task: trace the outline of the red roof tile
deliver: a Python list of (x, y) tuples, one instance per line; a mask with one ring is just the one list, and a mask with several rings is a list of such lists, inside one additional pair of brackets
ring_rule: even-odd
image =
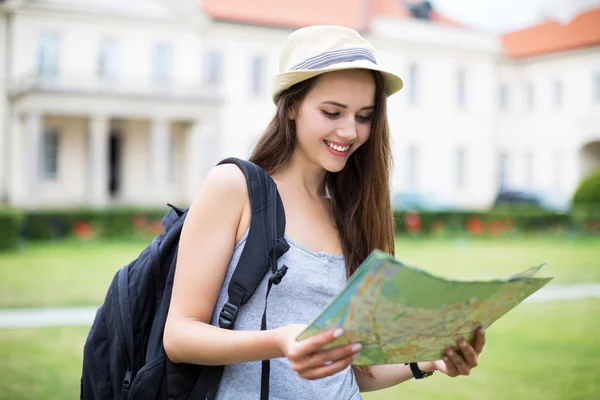
[(501, 40), (502, 45), (507, 55), (512, 58), (519, 59), (584, 48), (598, 46), (600, 45), (600, 8), (583, 13), (567, 24), (563, 25), (554, 21), (544, 23), (536, 26), (502, 35)]

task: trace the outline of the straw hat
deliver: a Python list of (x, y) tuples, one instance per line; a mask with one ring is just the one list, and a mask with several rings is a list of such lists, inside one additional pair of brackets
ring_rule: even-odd
[(341, 26), (324, 25), (326, 26), (312, 26), (299, 29), (290, 34), (284, 44), (280, 54), (279, 67), (279, 73), (274, 76), (270, 82), (272, 99), (276, 103), (280, 93), (297, 83), (327, 72), (349, 69), (367, 69), (380, 72), (383, 78), (385, 94), (389, 96), (399, 91), (404, 86), (401, 78), (378, 65), (375, 55), (375, 50), (372, 45), (353, 29)]

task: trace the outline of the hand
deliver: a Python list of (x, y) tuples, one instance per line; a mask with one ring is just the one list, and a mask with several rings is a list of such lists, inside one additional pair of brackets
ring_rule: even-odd
[(484, 328), (482, 327), (476, 331), (475, 339), (472, 345), (466, 342), (466, 340), (462, 339), (457, 342), (461, 351), (458, 353), (451, 348), (447, 349), (446, 354), (442, 360), (434, 361), (434, 368), (451, 377), (462, 375), (468, 376), (473, 368), (477, 367), (478, 363), (478, 358), (482, 351), (486, 341)]
[(290, 362), (293, 369), (297, 372), (299, 376), (305, 379), (312, 380), (320, 379), (334, 374), (343, 370), (349, 366), (354, 358), (360, 353), (360, 344), (351, 343), (326, 350), (321, 350), (322, 347), (337, 339), (343, 332), (339, 330), (332, 329), (321, 333), (310, 338), (297, 342), (296, 337), (307, 327), (303, 325), (290, 325), (276, 329), (280, 338), (279, 342), (281, 351)]

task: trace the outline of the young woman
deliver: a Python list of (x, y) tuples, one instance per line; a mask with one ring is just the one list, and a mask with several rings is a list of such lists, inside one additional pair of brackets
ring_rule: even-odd
[[(218, 314), (227, 298), (227, 286), (243, 247), (250, 221), (250, 209), (245, 180), (240, 170), (234, 165), (217, 166), (209, 173), (191, 207), (182, 233), (172, 299), (164, 337), (165, 350), (172, 361), (208, 365), (226, 365), (217, 397), (223, 399), (260, 398), (261, 360), (271, 359), (271, 399), (360, 399), (360, 392), (382, 389), (413, 378), (413, 373), (407, 365), (385, 365), (359, 369), (351, 366), (353, 358), (360, 350), (360, 344), (351, 344), (324, 351), (320, 349), (335, 339), (340, 332), (328, 331), (303, 341), (295, 339), (303, 329), (336, 294), (374, 248), (394, 254), (394, 223), (391, 209), (389, 182), (391, 156), (385, 99), (402, 88), (401, 79), (377, 66), (372, 46), (356, 32), (345, 27), (318, 26), (300, 29), (291, 34), (284, 46), (280, 60), (280, 73), (272, 80), (272, 94), (277, 111), (250, 159), (268, 172), (277, 184), (286, 212), (286, 235), (290, 248), (279, 261), (290, 268), (281, 283), (273, 288), (269, 297), (269, 331), (259, 331), (268, 275), (238, 317), (234, 331), (218, 328)], [(473, 344), (459, 341), (460, 353), (449, 351), (443, 360), (418, 364), (419, 369), (426, 373), (437, 370), (449, 376), (468, 375), (476, 365), (485, 341), (484, 331), (480, 329)]]

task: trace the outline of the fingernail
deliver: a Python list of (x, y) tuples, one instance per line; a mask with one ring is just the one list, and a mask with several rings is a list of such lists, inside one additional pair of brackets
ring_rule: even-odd
[(359, 343), (357, 343), (353, 345), (351, 349), (352, 349), (353, 352), (357, 352), (362, 349), (362, 345)]
[(330, 361), (328, 361), (323, 364), (326, 366), (328, 366), (332, 364), (334, 362)]
[(340, 337), (343, 333), (344, 332), (343, 329), (339, 328), (335, 330), (334, 335), (333, 333), (334, 338), (336, 338)]
[(443, 361), (447, 363), (448, 361), (449, 363), (449, 361), (448, 357), (444, 356), (443, 357)]
[(464, 348), (467, 345), (465, 340), (461, 340), (459, 343), (459, 346)]
[(485, 334), (485, 327), (481, 327), (481, 331), (480, 329), (481, 334)]
[(449, 349), (448, 348), (447, 353), (449, 356), (453, 356), (454, 355), (454, 351), (451, 349)]

